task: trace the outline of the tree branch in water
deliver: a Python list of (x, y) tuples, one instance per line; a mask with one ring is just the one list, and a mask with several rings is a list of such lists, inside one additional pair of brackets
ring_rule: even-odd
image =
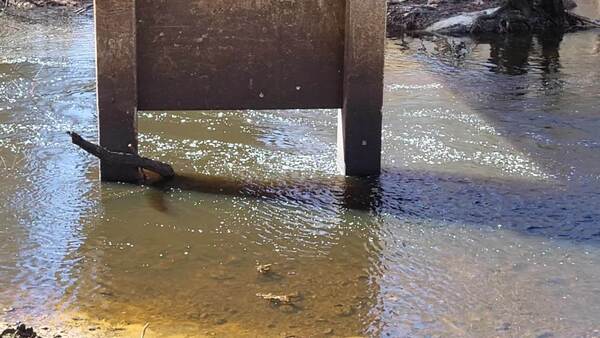
[(81, 149), (105, 162), (114, 163), (141, 168), (154, 172), (166, 178), (170, 178), (175, 176), (175, 173), (172, 167), (168, 164), (140, 156), (135, 154), (118, 152), (114, 152), (98, 145), (92, 143), (84, 139), (78, 134), (74, 132), (68, 132), (72, 139), (72, 143), (80, 147)]

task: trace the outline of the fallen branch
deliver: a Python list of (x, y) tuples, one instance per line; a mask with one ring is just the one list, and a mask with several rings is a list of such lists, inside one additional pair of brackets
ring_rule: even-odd
[(76, 14), (80, 15), (87, 12), (88, 11), (93, 9), (93, 4), (89, 4), (84, 6), (83, 6), (79, 8), (75, 11), (75, 15)]
[(175, 176), (175, 173), (172, 167), (168, 164), (129, 153), (114, 152), (85, 140), (79, 134), (72, 132), (68, 132), (72, 139), (72, 143), (78, 146), (85, 151), (105, 162), (141, 168), (154, 172), (166, 178), (170, 178)]
[(593, 27), (600, 28), (600, 20), (594, 20), (590, 18), (579, 15), (569, 11), (566, 11), (566, 15), (572, 18), (576, 21), (580, 22), (584, 25), (588, 25)]
[(296, 293), (289, 294), (283, 295), (275, 295), (270, 293), (264, 294), (266, 293), (257, 293), (256, 296), (277, 305), (281, 305), (292, 304), (294, 300), (299, 298), (300, 296)]
[(149, 321), (148, 323), (145, 324), (142, 330), (141, 337), (141, 338), (145, 338), (146, 331), (150, 325)]

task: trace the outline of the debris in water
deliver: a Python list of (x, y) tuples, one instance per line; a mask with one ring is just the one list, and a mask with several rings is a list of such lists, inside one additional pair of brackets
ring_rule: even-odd
[(144, 326), (141, 333), (140, 337), (143, 338), (144, 338), (147, 330), (150, 325), (150, 324), (148, 321)]
[(292, 304), (294, 299), (295, 299), (299, 298), (299, 294), (295, 293), (284, 295), (275, 295), (271, 293), (263, 294), (265, 293), (257, 293), (256, 296), (268, 301), (269, 301), (274, 304)]
[(16, 328), (8, 328), (3, 331), (0, 334), (0, 338), (39, 338), (39, 337), (35, 331), (31, 327), (27, 328), (25, 324), (18, 324)]
[(219, 318), (215, 320), (215, 324), (218, 325), (222, 325), (227, 323), (227, 320), (224, 318)]
[(262, 265), (258, 265), (256, 268), (257, 272), (261, 274), (265, 275), (271, 272), (272, 264), (266, 264)]
[(352, 306), (348, 305), (341, 304), (337, 304), (334, 309), (337, 316), (342, 317), (348, 317), (353, 315), (355, 311), (355, 310)]

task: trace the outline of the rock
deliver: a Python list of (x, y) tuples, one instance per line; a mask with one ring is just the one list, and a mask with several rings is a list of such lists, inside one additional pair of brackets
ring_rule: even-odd
[(212, 279), (219, 281), (224, 281), (231, 280), (235, 279), (235, 277), (226, 273), (227, 272), (220, 271), (219, 272), (215, 272), (210, 274), (209, 277)]
[(369, 280), (369, 276), (365, 274), (361, 274), (357, 276), (357, 280), (361, 281), (365, 281)]
[(227, 321), (225, 318), (219, 318), (215, 320), (215, 324), (218, 325), (222, 325), (228, 322)]
[(336, 315), (340, 317), (348, 317), (354, 314), (355, 311), (353, 307), (349, 305), (339, 304), (337, 304), (334, 310)]
[(507, 331), (511, 329), (511, 323), (505, 322), (500, 325), (500, 326), (496, 328), (496, 331)]
[(535, 337), (537, 338), (551, 338), (555, 336), (553, 333), (549, 332), (545, 332), (545, 333), (540, 334)]
[(270, 273), (271, 272), (272, 264), (265, 264), (263, 265), (258, 265), (256, 268), (257, 272), (260, 274), (265, 275)]
[(298, 312), (298, 309), (292, 305), (290, 304), (284, 304), (280, 306), (279, 305), (279, 310), (284, 313), (290, 314)]
[(29, 327), (29, 328), (24, 324), (20, 324), (15, 328), (10, 328), (6, 329), (0, 333), (0, 338), (37, 338), (39, 337), (33, 329), (33, 328)]
[(324, 331), (323, 332), (324, 335), (332, 335), (334, 332), (335, 331), (331, 328), (329, 328)]

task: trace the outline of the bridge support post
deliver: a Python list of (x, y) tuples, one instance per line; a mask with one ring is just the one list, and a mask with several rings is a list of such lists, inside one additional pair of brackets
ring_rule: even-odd
[(345, 53), (344, 61), (343, 108), (338, 120), (338, 163), (343, 173), (349, 176), (367, 176), (379, 174), (381, 169), (382, 129), (383, 79), (386, 10), (387, 0), (346, 0)]
[[(100, 145), (112, 151), (122, 152), (137, 153), (138, 146), (137, 137), (137, 104), (136, 27), (135, 0), (95, 0), (94, 6), (95, 10), (97, 65), (97, 98), (99, 126), (99, 137)], [(141, 174), (137, 168), (110, 163), (101, 163), (101, 180), (108, 181), (135, 182), (139, 180)]]

